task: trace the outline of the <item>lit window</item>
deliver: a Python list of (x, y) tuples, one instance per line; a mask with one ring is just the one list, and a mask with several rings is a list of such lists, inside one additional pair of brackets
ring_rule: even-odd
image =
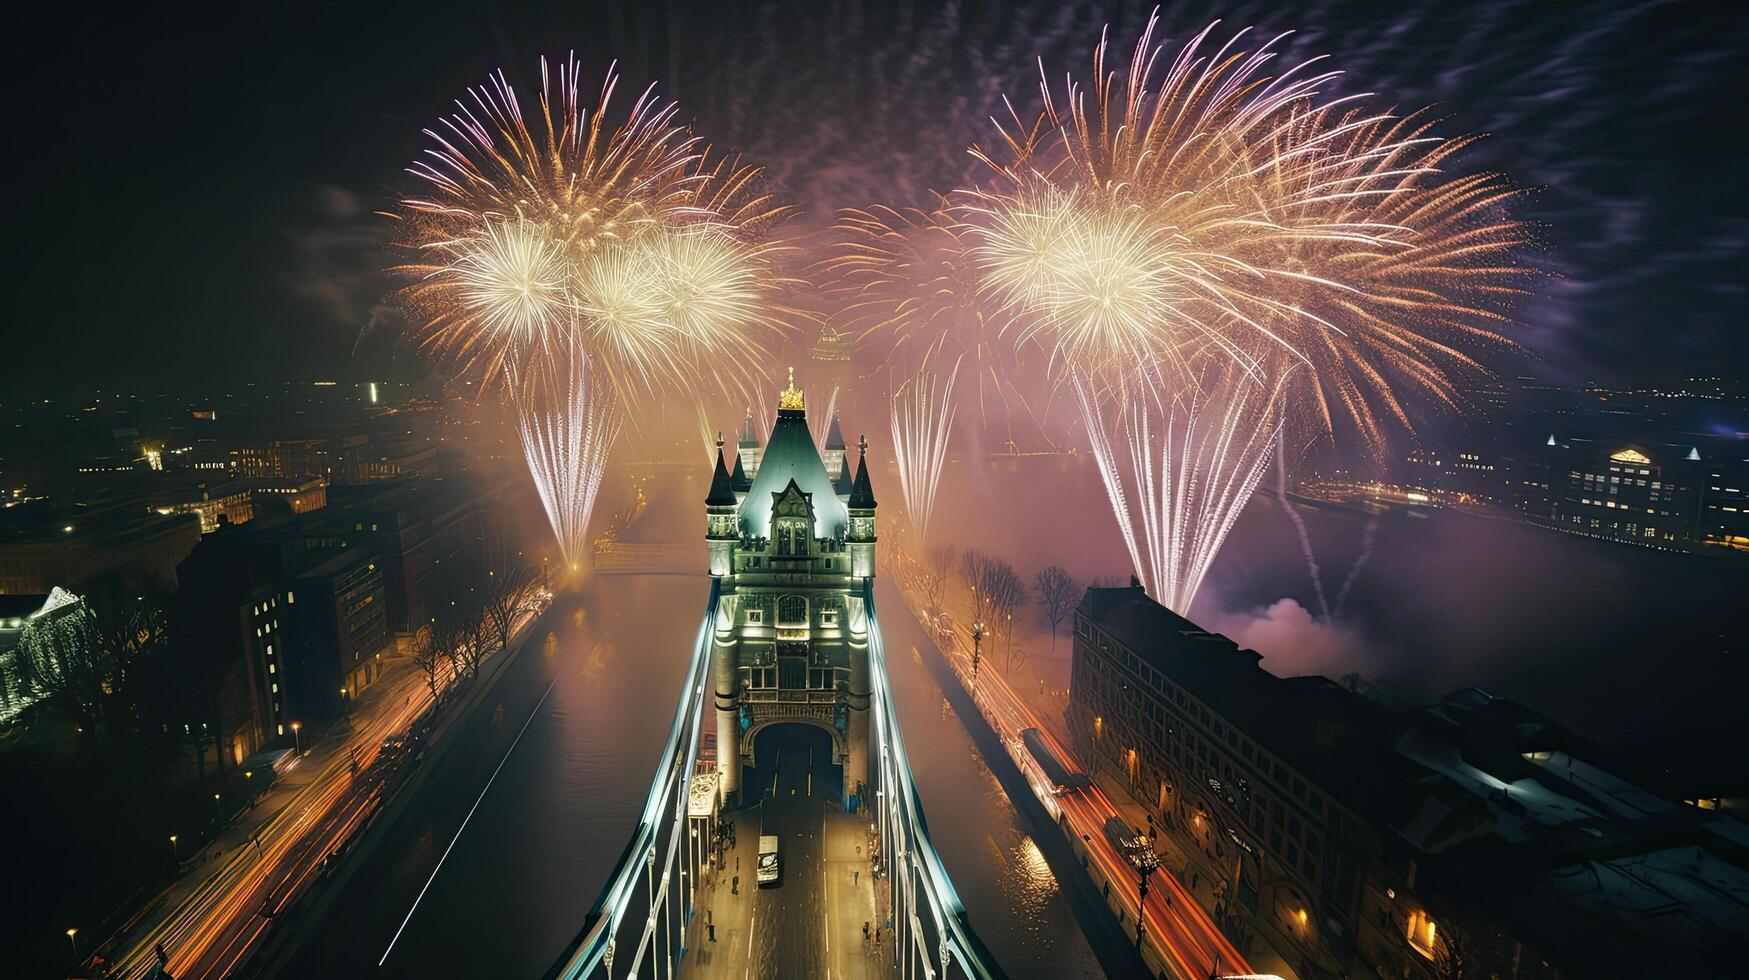
[(1408, 921), (1407, 939), (1418, 952), (1430, 959), (1435, 955), (1437, 938), (1436, 925), (1423, 911), (1418, 911), (1411, 915)]

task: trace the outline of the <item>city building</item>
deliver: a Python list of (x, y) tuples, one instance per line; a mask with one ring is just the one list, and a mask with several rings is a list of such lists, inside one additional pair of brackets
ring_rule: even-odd
[(330, 487), (326, 516), (307, 531), (320, 543), (358, 547), (378, 557), (385, 591), (386, 622), (400, 649), (407, 649), (415, 632), (432, 620), (432, 607), (445, 588), (444, 578), (453, 570), (484, 567), (485, 556), (505, 552), (513, 532), (506, 529), (510, 509), (501, 504), (508, 490), (504, 483), (483, 486), (459, 479), (405, 479), (361, 485)]
[(383, 670), (382, 656), (392, 651), (386, 613), (386, 596), (382, 575), (376, 555), (350, 547), (337, 553), (316, 552), (312, 562), (295, 573), (293, 585), (300, 599), (299, 616), (309, 669), (310, 703), (324, 703), (336, 690), (342, 700), (350, 700), (376, 680)]
[(1181, 872), (1216, 884), (1220, 913), (1273, 945), (1305, 976), (1449, 977), (1461, 960), (1466, 976), (1535, 977), (1675, 974), (1724, 961), (1749, 927), (1749, 835), (1730, 817), (1650, 792), (1632, 765), (1517, 703), (1466, 690), (1432, 705), (1406, 708), (1382, 705), (1321, 677), (1277, 677), (1261, 667), (1260, 656), (1171, 612), (1136, 587), (1090, 589), (1076, 612), (1068, 721), (1075, 749), (1090, 769), (1126, 790), (1191, 860)]
[(156, 491), (146, 497), (146, 506), (160, 515), (192, 514), (198, 517), (202, 534), (212, 534), (223, 522), (235, 525), (247, 523), (254, 517), (254, 503), (251, 486), (238, 479), (215, 483), (202, 483)]
[(1702, 460), (1704, 477), (1700, 490), (1701, 501), (1697, 517), (1696, 541), (1701, 545), (1728, 548), (1738, 551), (1749, 551), (1749, 456), (1710, 455)]
[(1706, 473), (1697, 449), (1693, 446), (1641, 445), (1573, 438), (1562, 440), (1551, 437), (1542, 450), (1538, 468), (1546, 475), (1547, 493), (1530, 496), (1525, 515), (1530, 522), (1577, 535), (1668, 550), (1688, 550), (1699, 528), (1700, 490)]
[(300, 439), (276, 439), (264, 445), (242, 447), (237, 454), (237, 470), (240, 476), (262, 478), (267, 477), (300, 480), (319, 477), (326, 478), (329, 470), (327, 440), (319, 438)]
[(367, 550), (323, 541), (285, 512), (243, 526), (224, 524), (203, 539), (178, 569), (178, 641), (190, 644), (210, 672), (222, 721), (219, 738), (237, 762), (270, 743), (289, 739), (293, 722), (311, 723), (332, 716), (381, 674), (380, 656), (390, 648), (384, 585), (379, 559)]
[(293, 514), (306, 514), (325, 507), (327, 500), (327, 483), (324, 478), (317, 476), (301, 477), (262, 477), (247, 481), (252, 493), (252, 502), (257, 502), (264, 498), (285, 500)]
[(845, 798), (860, 793), (868, 781), (869, 625), (861, 591), (875, 572), (875, 508), (866, 460), (860, 458), (853, 484), (841, 495), (827, 472), (808, 427), (802, 393), (794, 387), (792, 382), (781, 394), (776, 420), (748, 488), (737, 492), (720, 445), (706, 508), (709, 569), (722, 593), (712, 661), (722, 798), (735, 798), (743, 782), (742, 767), (754, 764), (761, 732), (774, 724), (801, 723), (828, 733)]
[(135, 506), (108, 505), (84, 506), (50, 498), (0, 509), (0, 595), (48, 595), (56, 586), (73, 586), (101, 575), (117, 574), (148, 585), (167, 587), (175, 584), (177, 564), (192, 550), (202, 534), (199, 519), (186, 514), (160, 515)]

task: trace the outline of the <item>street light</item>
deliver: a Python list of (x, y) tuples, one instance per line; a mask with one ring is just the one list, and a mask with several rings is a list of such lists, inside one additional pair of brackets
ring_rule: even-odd
[(1153, 849), (1152, 836), (1139, 839), (1137, 847), (1132, 850), (1128, 856), (1131, 863), (1138, 875), (1138, 915), (1136, 927), (1136, 942), (1138, 953), (1142, 948), (1146, 897), (1151, 873), (1160, 867), (1160, 857)]
[(66, 930), (66, 934), (70, 941), (74, 957), (77, 961), (78, 955), (78, 950), (76, 936), (78, 929), (74, 927)]
[(301, 729), (301, 721), (293, 720), (290, 726), (294, 734), (294, 743), (296, 755), (301, 757), (301, 739), (300, 735)]
[(172, 850), (173, 860), (179, 860), (179, 854), (177, 846), (178, 839), (178, 835), (173, 834), (169, 836), (169, 840)]

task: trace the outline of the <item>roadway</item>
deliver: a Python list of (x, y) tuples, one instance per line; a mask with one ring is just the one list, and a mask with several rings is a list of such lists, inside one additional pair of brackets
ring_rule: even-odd
[[(375, 765), (386, 737), (403, 732), (427, 707), (430, 693), (412, 670), (392, 669), (365, 693), (348, 716), (296, 762), (285, 789), (269, 790), (257, 807), (271, 808), (271, 815), (245, 834), (243, 827), (222, 836), (189, 862), (192, 870), (171, 887), (159, 910), (116, 941), (121, 951), (113, 957), (111, 970), (116, 977), (141, 978), (158, 965), (158, 948), (166, 952), (168, 971), (180, 980), (226, 976), (245, 956), (270, 925), (329, 864), (328, 859), (375, 811), (388, 767)], [(200, 868), (215, 863), (218, 867), (202, 876)]]
[[(1174, 876), (1163, 870), (1152, 877), (1144, 920), (1145, 931), (1177, 976), (1187, 978), (1251, 974), (1253, 970), (1194, 897)], [(971, 630), (950, 612), (950, 629), (936, 634), (936, 645), (1013, 754), (1018, 743), (1018, 732), (1030, 727), (1039, 729), (1050, 748), (1073, 767), (1078, 763), (1058, 732), (1059, 726), (1043, 718), (1014, 691), (997, 669), (993, 658), (982, 658), (975, 682), (971, 676)], [(1109, 817), (1123, 815), (1098, 786), (1052, 795), (1048, 789), (1034, 785), (1035, 792), (1065, 817), (1104, 879), (1114, 883), (1113, 891), (1132, 924), (1135, 920), (1137, 875), (1131, 864), (1106, 839), (1102, 828)], [(893, 574), (908, 604), (917, 609), (923, 606), (915, 565), (909, 565)]]
[[(865, 855), (866, 821), (837, 810), (837, 783), (829, 757), (805, 726), (778, 726), (761, 735), (759, 764), (745, 789), (762, 797), (755, 805), (728, 815), (736, 826), (735, 847), (725, 852), (723, 868), (699, 890), (680, 975), (697, 980), (748, 978), (859, 980), (890, 975), (890, 963), (861, 938), (863, 923), (874, 921), (875, 884)], [(754, 871), (760, 834), (778, 836), (782, 873), (777, 884), (758, 887)], [(820, 732), (819, 742), (830, 743)]]

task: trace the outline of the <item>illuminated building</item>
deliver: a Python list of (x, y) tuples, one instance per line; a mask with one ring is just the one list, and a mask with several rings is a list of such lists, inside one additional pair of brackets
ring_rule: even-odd
[(1749, 551), (1749, 458), (1722, 457), (1703, 460), (1703, 478), (1700, 492), (1701, 504), (1698, 513), (1697, 541), (1704, 545)]
[(1629, 445), (1568, 438), (1544, 449), (1549, 488), (1526, 513), (1532, 523), (1583, 536), (1668, 550), (1688, 550), (1695, 537), (1700, 504), (1699, 491), (1705, 471), (1693, 447)]
[[(1749, 892), (1749, 860), (1739, 823), (1710, 800), (1686, 804), (1665, 792), (1663, 766), (1618, 756), (1520, 704), (1467, 689), (1425, 706), (1386, 706), (1320, 677), (1279, 678), (1262, 668), (1259, 655), (1178, 616), (1134, 588), (1091, 588), (1076, 612), (1069, 721), (1075, 749), (1089, 768), (1135, 798), (1191, 859), (1191, 869), (1215, 885), (1221, 904), (1290, 960), (1317, 975), (1445, 977), (1460, 958), (1468, 977), (1684, 976), (1732, 955), (1749, 924), (1749, 909), (1734, 897)], [(1680, 903), (1681, 915), (1647, 914)]]
[(254, 515), (252, 492), (248, 485), (239, 481), (210, 484), (201, 483), (190, 487), (160, 492), (149, 497), (147, 506), (160, 515), (193, 514), (199, 519), (202, 534), (212, 534), (223, 522), (235, 525), (247, 523)]
[(706, 508), (709, 569), (722, 591), (713, 666), (721, 789), (725, 800), (740, 791), (742, 764), (752, 764), (760, 731), (774, 725), (798, 723), (824, 730), (829, 736), (846, 797), (868, 782), (869, 671), (867, 615), (857, 591), (875, 572), (875, 509), (866, 460), (859, 457), (856, 476), (841, 494), (827, 471), (808, 428), (802, 393), (794, 387), (793, 383), (781, 395), (775, 423), (747, 489), (738, 491), (720, 445)]

